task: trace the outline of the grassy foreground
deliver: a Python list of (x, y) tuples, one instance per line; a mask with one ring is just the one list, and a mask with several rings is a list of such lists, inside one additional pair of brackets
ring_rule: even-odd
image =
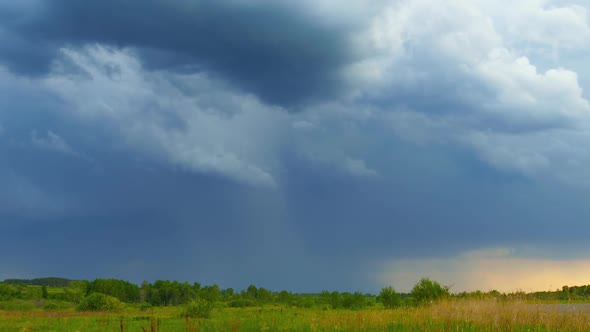
[(417, 308), (407, 308), (388, 310), (383, 309), (353, 310), (320, 310), (273, 307), (236, 309), (232, 308), (215, 309), (209, 319), (188, 319), (181, 316), (181, 308), (158, 308), (151, 311), (142, 311), (131, 309), (116, 313), (77, 312), (66, 310), (0, 311), (0, 331), (147, 331), (151, 332), (164, 331), (416, 331), (590, 331), (590, 312), (573, 308), (566, 308), (550, 305), (515, 302), (502, 303), (491, 300), (453, 300)]

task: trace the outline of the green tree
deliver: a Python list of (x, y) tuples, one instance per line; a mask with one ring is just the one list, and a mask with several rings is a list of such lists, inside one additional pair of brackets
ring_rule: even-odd
[(330, 293), (330, 303), (329, 303), (333, 309), (336, 309), (342, 306), (342, 298), (341, 294), (337, 291), (332, 291), (334, 292)]
[(257, 292), (256, 297), (258, 302), (262, 304), (271, 302), (272, 300), (272, 292), (264, 288), (260, 287)]
[(411, 293), (417, 304), (427, 304), (441, 299), (450, 296), (448, 287), (441, 286), (438, 282), (431, 280), (427, 278), (423, 278), (412, 289)]
[(282, 290), (278, 295), (278, 302), (283, 303), (289, 303), (292, 297), (292, 294), (289, 292), (285, 290)]
[(258, 290), (256, 286), (252, 284), (248, 286), (248, 287), (245, 294), (247, 298), (254, 300), (256, 300), (258, 296)]
[(167, 306), (171, 304), (172, 292), (172, 283), (168, 280), (156, 280), (153, 285), (154, 290), (153, 299), (153, 305), (160, 305)]
[(88, 283), (87, 281), (72, 281), (69, 283), (69, 287), (65, 289), (66, 294), (68, 299), (73, 302), (76, 303), (80, 303), (81, 301), (87, 293), (87, 289)]
[(341, 305), (343, 308), (352, 309), (360, 309), (364, 307), (366, 305), (367, 299), (363, 294), (359, 292), (354, 292), (356, 293), (352, 294), (348, 292), (345, 292), (340, 295), (341, 301)]
[(43, 299), (47, 299), (48, 297), (48, 293), (47, 288), (44, 284), (41, 288), (42, 293), (42, 297)]
[(389, 286), (389, 287), (382, 288), (378, 298), (380, 302), (382, 302), (385, 308), (391, 308), (400, 307), (403, 303), (401, 298), (399, 294), (395, 291), (393, 287)]
[(138, 302), (140, 298), (139, 290), (138, 286), (129, 282), (123, 280), (113, 279), (95, 279), (95, 280), (87, 284), (87, 295), (95, 292), (104, 294), (109, 295), (115, 297), (121, 301), (126, 302)]
[(200, 289), (199, 296), (200, 297), (212, 303), (219, 301), (221, 297), (221, 293), (220, 288), (217, 284), (215, 284), (211, 286), (206, 286)]
[(221, 296), (223, 301), (231, 301), (234, 296), (235, 292), (233, 288), (228, 288), (221, 291)]

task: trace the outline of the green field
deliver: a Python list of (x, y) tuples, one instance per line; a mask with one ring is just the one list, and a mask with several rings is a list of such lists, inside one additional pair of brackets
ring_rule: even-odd
[[(0, 331), (136, 331), (140, 332), (179, 331), (433, 331), (590, 331), (590, 286), (566, 286), (554, 291), (527, 293), (502, 293), (495, 291), (451, 294), (449, 289), (432, 280), (424, 278), (417, 282), (410, 293), (398, 293), (391, 287), (384, 287), (378, 295), (335, 291), (324, 291), (315, 294), (274, 291), (252, 285), (243, 290), (222, 289), (217, 285), (204, 286), (198, 283), (158, 280), (152, 283), (145, 281), (140, 286), (123, 280), (103, 279), (70, 281), (53, 278), (28, 281), (12, 280), (0, 284)], [(45, 283), (67, 285), (62, 287), (45, 285)]]
[(251, 308), (215, 308), (209, 318), (187, 318), (182, 315), (182, 307), (157, 308), (144, 311), (134, 308), (127, 308), (119, 312), (77, 312), (72, 309), (54, 310), (20, 310), (0, 311), (0, 331), (177, 331), (590, 331), (590, 314), (584, 310), (563, 310), (555, 306), (520, 302), (503, 303), (487, 300), (449, 300), (422, 307), (390, 309), (377, 308), (356, 310), (311, 309), (270, 306)]

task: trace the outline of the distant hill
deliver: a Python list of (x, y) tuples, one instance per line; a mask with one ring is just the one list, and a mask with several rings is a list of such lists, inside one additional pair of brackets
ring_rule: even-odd
[(6, 284), (21, 285), (47, 286), (48, 287), (68, 287), (72, 280), (63, 278), (51, 277), (46, 278), (26, 279), (7, 279), (2, 282)]

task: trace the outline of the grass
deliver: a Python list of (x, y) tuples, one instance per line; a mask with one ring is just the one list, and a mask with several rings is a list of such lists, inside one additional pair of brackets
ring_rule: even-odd
[(214, 309), (209, 319), (189, 319), (181, 316), (182, 308), (157, 308), (151, 311), (140, 311), (136, 309), (128, 309), (119, 313), (102, 313), (76, 312), (70, 309), (62, 310), (0, 311), (0, 331), (154, 331), (231, 331), (328, 331), (332, 332), (345, 331), (540, 331), (590, 331), (590, 312), (578, 310), (561, 310), (554, 306), (517, 302), (504, 303), (488, 300), (455, 300), (418, 308), (406, 308), (390, 310), (379, 309), (351, 310), (325, 310), (272, 307), (256, 308), (232, 308)]

